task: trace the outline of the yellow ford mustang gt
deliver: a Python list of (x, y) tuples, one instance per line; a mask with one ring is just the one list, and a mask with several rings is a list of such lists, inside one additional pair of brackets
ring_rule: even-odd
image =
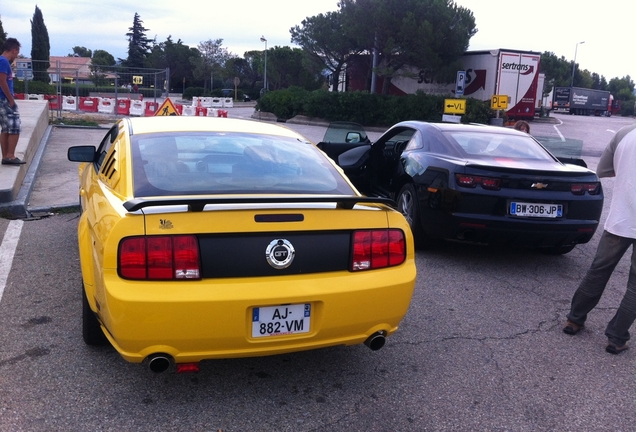
[(367, 344), (373, 350), (381, 348), (408, 311), (416, 276), (412, 233), (402, 215), (392, 209), (390, 200), (361, 196), (330, 159), (305, 138), (283, 126), (238, 119), (174, 116), (120, 119), (108, 132), (98, 146), (78, 146), (69, 148), (68, 159), (79, 163), (81, 214), (77, 228), (83, 284), (83, 339), (89, 346), (109, 342), (128, 362), (145, 362), (152, 371), (197, 371), (200, 360), (277, 354), (337, 345)]

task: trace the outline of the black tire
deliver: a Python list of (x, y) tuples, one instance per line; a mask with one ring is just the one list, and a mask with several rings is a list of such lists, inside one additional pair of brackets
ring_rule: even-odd
[(99, 322), (96, 317), (94, 312), (92, 311), (88, 302), (84, 287), (82, 285), (82, 334), (85, 344), (92, 346), (99, 346), (107, 344), (108, 341), (101, 329)]
[(424, 232), (421, 224), (419, 202), (417, 198), (417, 194), (414, 187), (411, 183), (406, 183), (401, 189), (397, 198), (397, 209), (405, 218), (411, 229), (416, 245), (421, 246), (424, 239)]
[(566, 254), (570, 252), (574, 249), (576, 245), (570, 245), (566, 246), (559, 246), (547, 247), (539, 248), (539, 251), (544, 254), (549, 255), (562, 255)]

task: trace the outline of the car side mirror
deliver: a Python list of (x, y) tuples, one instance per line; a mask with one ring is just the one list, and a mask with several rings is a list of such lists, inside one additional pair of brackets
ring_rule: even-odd
[(346, 136), (345, 141), (347, 143), (357, 143), (361, 142), (361, 134), (358, 132), (348, 132)]
[(85, 146), (74, 146), (69, 148), (67, 154), (68, 160), (74, 162), (94, 162), (96, 159), (96, 146), (83, 145)]

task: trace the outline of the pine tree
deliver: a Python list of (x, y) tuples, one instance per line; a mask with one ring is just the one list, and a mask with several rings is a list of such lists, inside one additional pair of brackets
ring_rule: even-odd
[(146, 59), (150, 52), (150, 46), (151, 40), (146, 37), (146, 33), (149, 29), (143, 28), (143, 22), (137, 13), (134, 14), (133, 26), (128, 29), (130, 30), (126, 35), (129, 41), (128, 58), (122, 62), (126, 67), (139, 68), (145, 67)]
[(50, 65), (49, 61), (50, 57), (50, 45), (48, 32), (46, 28), (41, 10), (36, 5), (31, 25), (32, 45), (31, 54), (33, 74), (34, 81), (40, 81), (48, 84), (51, 80), (47, 71)]

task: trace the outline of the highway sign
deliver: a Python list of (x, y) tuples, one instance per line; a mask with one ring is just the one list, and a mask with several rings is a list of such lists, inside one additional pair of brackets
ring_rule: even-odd
[(445, 99), (444, 104), (444, 114), (465, 114), (466, 110), (466, 99)]
[(491, 109), (500, 110), (507, 109), (508, 107), (508, 101), (509, 97), (506, 95), (493, 95), (491, 99)]

